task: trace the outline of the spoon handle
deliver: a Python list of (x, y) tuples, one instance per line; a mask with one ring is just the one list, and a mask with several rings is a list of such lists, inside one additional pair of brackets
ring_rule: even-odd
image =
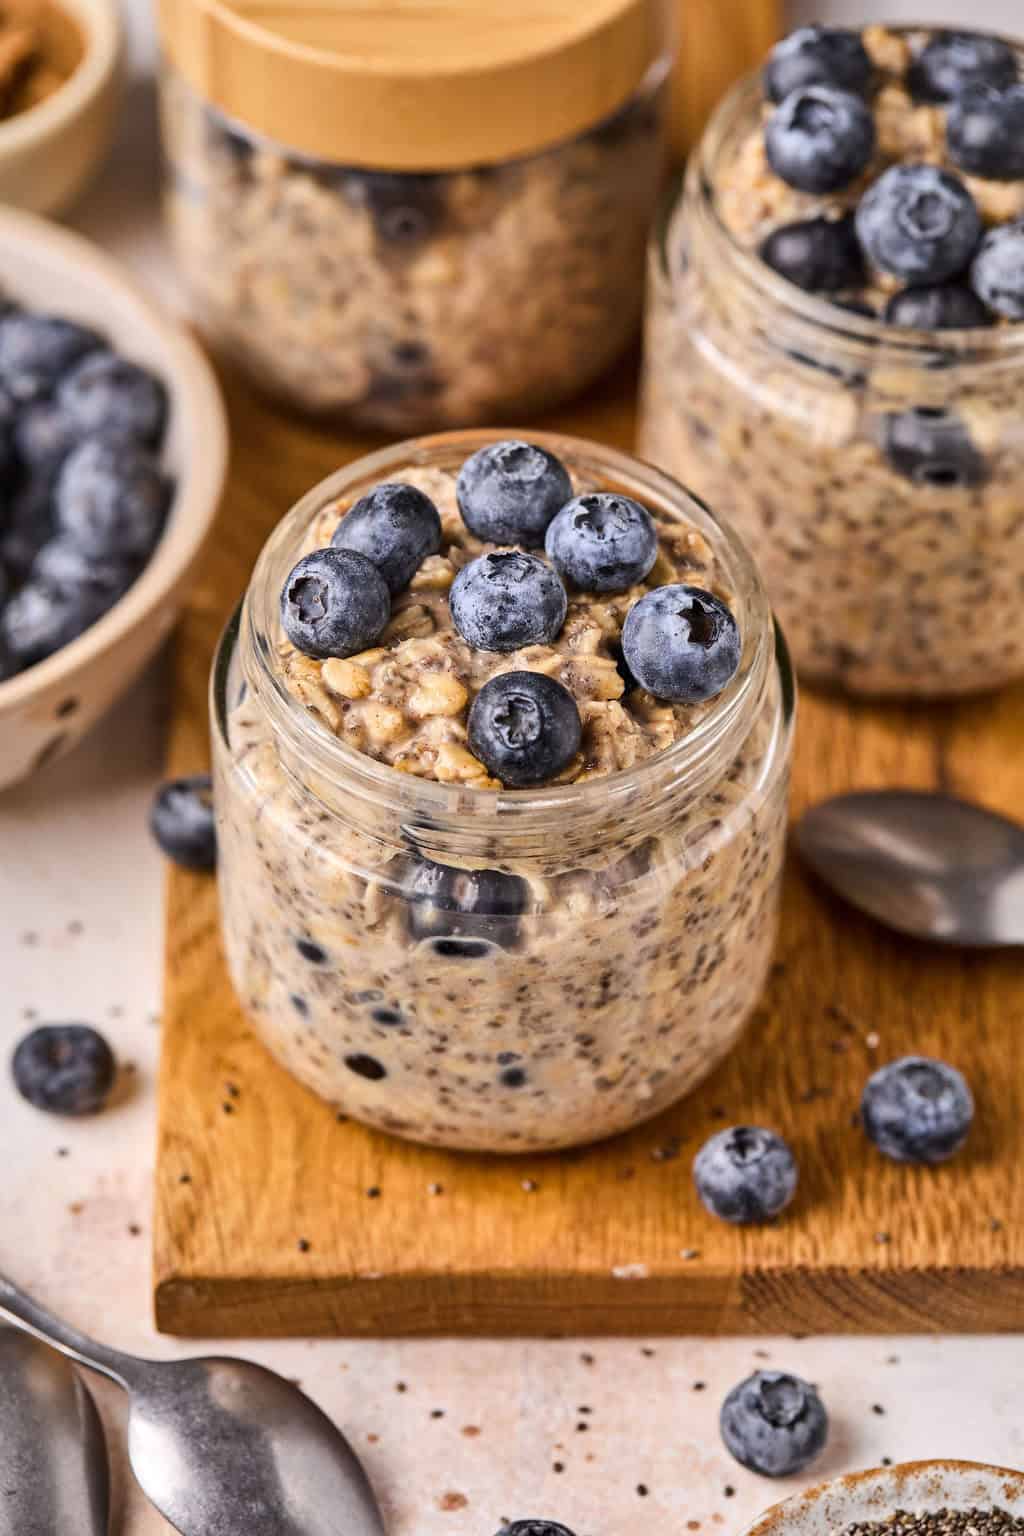
[(53, 1347), (76, 1362), (96, 1371), (129, 1390), (135, 1370), (141, 1362), (129, 1356), (99, 1344), (50, 1314), (8, 1279), (0, 1274), (0, 1318)]

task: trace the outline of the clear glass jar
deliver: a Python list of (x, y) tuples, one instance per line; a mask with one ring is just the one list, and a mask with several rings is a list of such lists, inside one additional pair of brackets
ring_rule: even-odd
[(212, 705), (222, 918), (229, 966), (239, 998), (271, 1051), (295, 1076), (349, 1115), (397, 1135), (438, 1145), (506, 1152), (558, 1148), (610, 1136), (654, 1115), (699, 1083), (737, 1040), (762, 990), (773, 951), (784, 844), (793, 710), (792, 679), (754, 566), (736, 537), (667, 476), (614, 451), (546, 434), (538, 439), (588, 482), (612, 486), (697, 529), (712, 544), (744, 639), (740, 670), (686, 738), (627, 772), (541, 790), (492, 792), (412, 777), (342, 744), (298, 702), (280, 678), (279, 592), (311, 525), (327, 504), (424, 464), (453, 469), (494, 434), (462, 433), (402, 445), (359, 461), (312, 490), (283, 521), (260, 556), (245, 601), (223, 640), (213, 677)]
[(529, 416), (578, 392), (605, 370), (631, 341), (640, 321), (646, 241), (661, 182), (668, 61), (654, 64), (631, 101), (612, 117), (568, 142), (507, 163), (433, 174), (392, 173), (309, 159), (227, 120), (168, 66), (162, 78), (162, 123), (168, 173), (165, 204), (174, 250), (200, 324), (211, 339), (265, 389), (307, 412), (342, 415), (355, 425), (403, 433)]
[[(650, 256), (641, 440), (644, 455), (687, 483), (733, 522), (758, 561), (801, 678), (861, 695), (944, 696), (990, 689), (1024, 675), (1024, 325), (940, 333), (903, 332), (840, 308), (783, 280), (733, 238), (717, 210), (731, 159), (762, 114), (760, 82), (746, 80), (721, 105), (689, 167), (684, 188), (654, 239)], [(892, 446), (908, 428), (936, 445), (928, 468), (902, 463)]]

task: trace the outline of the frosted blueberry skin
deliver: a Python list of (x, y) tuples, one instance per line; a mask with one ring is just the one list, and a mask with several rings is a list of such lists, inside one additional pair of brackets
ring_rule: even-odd
[(162, 531), (171, 495), (171, 485), (149, 452), (135, 443), (95, 438), (82, 442), (65, 461), (57, 480), (54, 505), (57, 528), (91, 557), (144, 560), (153, 552)]
[(886, 1156), (898, 1162), (932, 1165), (947, 1161), (963, 1147), (974, 1119), (974, 1103), (970, 1088), (961, 1073), (947, 1063), (922, 1057), (909, 1056), (883, 1067), (870, 1078), (864, 1090), (861, 1105), (861, 1120), (868, 1138)]
[(398, 482), (386, 482), (376, 486), (347, 512), (332, 536), (331, 544), (333, 548), (355, 550), (368, 558), (382, 575), (392, 596), (406, 588), (425, 558), (440, 551), (442, 539), (440, 515), (430, 498), (414, 486)]
[(650, 591), (631, 608), (623, 628), (622, 645), (624, 661), (638, 684), (656, 697), (673, 703), (698, 703), (712, 698), (723, 690), (737, 670), (741, 655), (741, 640), (736, 620), (726, 605), (712, 593), (686, 584), (672, 584)]
[(879, 269), (913, 284), (942, 282), (966, 271), (982, 235), (981, 219), (970, 192), (954, 175), (930, 164), (896, 164), (875, 181), (862, 198), (855, 215), (857, 235), (868, 259)]
[(736, 1225), (763, 1223), (777, 1216), (792, 1202), (797, 1190), (798, 1172), (796, 1161), (787, 1143), (775, 1133), (758, 1127), (738, 1126), (716, 1133), (702, 1147), (694, 1160), (693, 1175), (698, 1194), (706, 1209), (717, 1218)]
[(777, 105), (794, 90), (813, 85), (825, 85), (857, 94), (866, 93), (873, 79), (873, 65), (859, 33), (853, 30), (812, 25), (795, 29), (772, 49), (763, 70), (763, 81), (766, 98)]
[(818, 85), (793, 90), (776, 109), (765, 128), (765, 147), (770, 166), (781, 179), (798, 190), (817, 195), (840, 190), (865, 169), (875, 151), (876, 133), (873, 115), (859, 95)]
[(557, 637), (565, 620), (568, 603), (566, 591), (557, 573), (542, 558), (516, 550), (503, 550), (478, 557), (460, 570), (452, 585), (449, 600), (452, 619), (461, 637), (477, 649), (493, 652), (510, 652), (531, 644), (548, 644)]
[(748, 1470), (769, 1477), (785, 1477), (802, 1471), (823, 1451), (828, 1437), (828, 1419), (823, 1403), (813, 1387), (798, 1377), (778, 1371), (758, 1371), (734, 1388), (725, 1399), (720, 1413), (720, 1427), (723, 1440), (731, 1455)]
[(940, 104), (954, 101), (965, 89), (977, 85), (1006, 87), (1017, 79), (1017, 64), (1013, 49), (999, 37), (956, 30), (943, 29), (936, 32), (914, 60), (908, 72), (908, 86), (917, 102)]
[(105, 1038), (90, 1026), (82, 1024), (40, 1025), (21, 1040), (12, 1056), (11, 1069), (16, 1088), (24, 1099), (38, 1109), (62, 1115), (81, 1116), (93, 1114), (102, 1109), (112, 1089), (116, 1073), (115, 1057)]
[(981, 302), (991, 310), (1013, 321), (1024, 321), (1024, 221), (993, 228), (984, 237), (974, 261), (971, 272), (971, 283)]
[(36, 664), (75, 640), (96, 622), (111, 605), (99, 590), (85, 586), (74, 587), (53, 585), (47, 582), (31, 580), (25, 583), (10, 599), (0, 613), (0, 645), (9, 660), (23, 668)]
[(215, 869), (217, 861), (217, 836), (211, 776), (206, 773), (166, 781), (158, 788), (151, 805), (149, 823), (151, 834), (163, 853), (180, 867), (194, 872), (209, 873)]
[(946, 124), (946, 140), (950, 157), (959, 168), (970, 174), (992, 180), (1012, 181), (1024, 178), (1024, 85), (1015, 84), (1003, 89), (981, 86), (971, 88), (958, 97), (949, 108)]
[(815, 218), (780, 226), (766, 237), (759, 248), (759, 256), (770, 268), (805, 291), (831, 293), (858, 286), (864, 278), (863, 257), (856, 237), (852, 215), (837, 219)]
[(58, 407), (81, 437), (101, 433), (130, 439), (151, 446), (159, 441), (164, 431), (167, 413), (167, 394), (162, 382), (146, 370), (108, 349), (89, 353), (59, 385), (56, 397)]
[(484, 542), (529, 547), (543, 546), (546, 529), (558, 510), (572, 497), (572, 485), (568, 472), (555, 455), (538, 446), (515, 438), (487, 445), (465, 461), (457, 480), (457, 497), (460, 513), (467, 527)]
[(283, 586), (280, 602), (281, 619), (285, 634), (298, 651), (316, 659), (351, 656), (374, 645), (390, 619), (390, 593), (383, 577), (365, 556), (353, 550), (326, 548), (305, 556), (296, 564)]
[(51, 393), (61, 378), (73, 364), (88, 353), (103, 346), (102, 338), (95, 332), (61, 317), (37, 314), (14, 308), (0, 316), (0, 383), (13, 400), (25, 403)]
[(578, 708), (572, 695), (560, 682), (541, 673), (522, 671), (499, 674), (486, 682), (474, 700), (468, 719), (469, 748), (493, 776), (512, 788), (531, 787), (556, 777), (568, 766), (580, 748), (582, 729)]
[(546, 553), (559, 573), (581, 590), (591, 592), (623, 592), (644, 579), (653, 567), (658, 553), (658, 538), (653, 519), (645, 507), (630, 497), (610, 492), (594, 492), (575, 497), (558, 512), (548, 528), (545, 543)]

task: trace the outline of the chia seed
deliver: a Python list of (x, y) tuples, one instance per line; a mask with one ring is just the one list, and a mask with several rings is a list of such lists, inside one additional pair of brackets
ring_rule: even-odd
[(898, 1510), (882, 1521), (854, 1523), (844, 1528), (837, 1536), (1024, 1536), (1024, 1519), (998, 1507), (985, 1510), (977, 1508), (962, 1510), (942, 1509), (917, 1513)]

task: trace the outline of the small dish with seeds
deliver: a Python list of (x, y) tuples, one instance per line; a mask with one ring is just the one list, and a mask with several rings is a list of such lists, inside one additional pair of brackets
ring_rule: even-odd
[(930, 1460), (878, 1468), (844, 1476), (795, 1495), (771, 1508), (749, 1526), (743, 1536), (1021, 1536), (1024, 1531), (1024, 1473), (979, 1463), (951, 1460)]

